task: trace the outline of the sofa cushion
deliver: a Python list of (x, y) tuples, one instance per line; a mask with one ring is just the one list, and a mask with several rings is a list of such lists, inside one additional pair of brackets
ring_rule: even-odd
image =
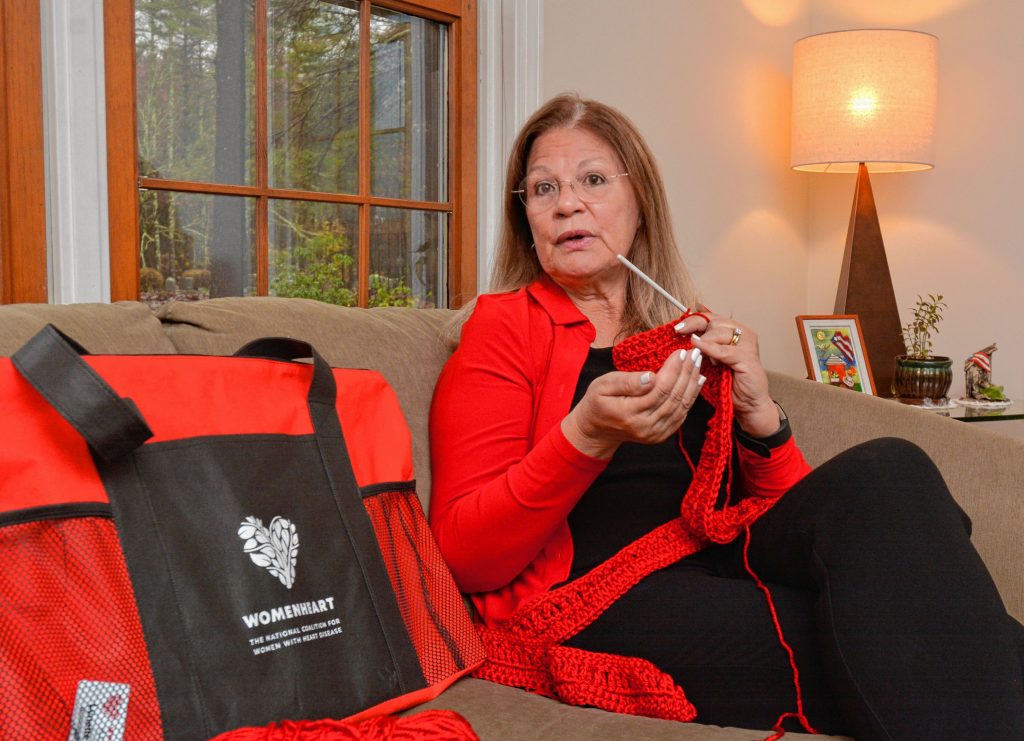
[(64, 305), (36, 304), (17, 304), (0, 306), (0, 356), (8, 357), (15, 352), (30, 338), (50, 322), (92, 352), (98, 354), (170, 354), (175, 352), (174, 346), (164, 334), (160, 322), (146, 305), (135, 302), (119, 302), (112, 304), (99, 303)]
[(426, 509), (430, 489), (428, 431), (428, 414), (434, 386), (449, 353), (438, 333), (453, 314), (450, 310), (387, 308), (362, 309), (336, 306), (308, 299), (264, 297), (251, 298), (221, 298), (200, 302), (181, 302), (165, 305), (159, 313), (167, 335), (180, 353), (227, 355), (251, 340), (266, 336), (281, 336), (304, 340), (314, 345), (332, 366), (373, 369), (381, 372), (395, 390), (412, 433), (414, 463), (418, 492)]
[[(706, 725), (697, 722), (687, 723), (616, 714), (597, 709), (569, 706), (535, 694), (474, 678), (462, 678), (437, 699), (403, 713), (410, 714), (427, 709), (446, 709), (455, 711), (467, 719), (482, 741), (493, 739), (558, 739), (587, 741), (594, 739), (697, 740), (706, 741), (749, 741), (771, 735), (770, 729), (747, 730)], [(843, 739), (848, 737), (803, 734), (796, 732), (787, 732), (785, 739)]]

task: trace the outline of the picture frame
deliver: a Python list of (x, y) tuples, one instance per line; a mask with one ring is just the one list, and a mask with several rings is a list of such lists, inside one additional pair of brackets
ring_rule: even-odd
[(797, 315), (796, 320), (809, 379), (825, 384), (870, 395), (877, 395), (865, 347), (861, 326), (857, 315)]

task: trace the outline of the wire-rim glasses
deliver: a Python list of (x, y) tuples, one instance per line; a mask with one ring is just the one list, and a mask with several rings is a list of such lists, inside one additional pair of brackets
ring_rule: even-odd
[(552, 208), (557, 202), (560, 196), (562, 186), (567, 183), (580, 201), (590, 204), (599, 203), (607, 199), (613, 193), (616, 180), (629, 175), (628, 171), (609, 175), (597, 170), (588, 171), (568, 180), (559, 180), (551, 178), (525, 178), (519, 183), (519, 188), (513, 191), (529, 211), (542, 211)]

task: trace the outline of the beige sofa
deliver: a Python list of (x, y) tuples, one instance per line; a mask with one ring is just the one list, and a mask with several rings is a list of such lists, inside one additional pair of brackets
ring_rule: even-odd
[[(228, 298), (167, 306), (158, 317), (140, 303), (95, 304), (66, 306), (30, 305), (0, 306), (0, 355), (9, 355), (48, 321), (55, 324), (94, 353), (158, 353), (230, 354), (250, 339), (265, 336), (291, 336), (311, 341), (333, 365), (379, 369), (395, 388), (412, 431), (418, 490), (425, 505), (430, 489), (427, 417), (433, 386), (448, 353), (437, 335), (452, 313), (444, 310), (346, 309), (302, 299)], [(837, 390), (779, 374), (771, 374), (772, 393), (788, 412), (798, 441), (813, 466), (855, 443), (880, 436), (896, 435), (910, 439), (932, 454), (955, 496), (974, 522), (974, 541), (991, 570), (1011, 615), (1024, 619), (1024, 566), (1019, 543), (1024, 527), (1024, 441), (888, 401)], [(464, 714), (482, 739), (713, 739), (745, 741), (769, 735), (764, 732), (619, 716), (594, 709), (568, 707), (535, 695), (473, 679), (463, 679), (426, 707), (449, 708)]]

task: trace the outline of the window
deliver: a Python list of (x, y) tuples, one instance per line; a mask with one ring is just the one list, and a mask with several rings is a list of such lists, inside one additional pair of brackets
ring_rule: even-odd
[(105, 3), (111, 241), (112, 299), (141, 299), (154, 306), (171, 301), (247, 295), (301, 296), (346, 305), (458, 306), (475, 293), (475, 9), (471, 0), (379, 0), (117, 0)]
[(39, 4), (0, 0), (0, 303), (43, 302), (47, 300), (46, 229), (45, 222), (43, 132)]

